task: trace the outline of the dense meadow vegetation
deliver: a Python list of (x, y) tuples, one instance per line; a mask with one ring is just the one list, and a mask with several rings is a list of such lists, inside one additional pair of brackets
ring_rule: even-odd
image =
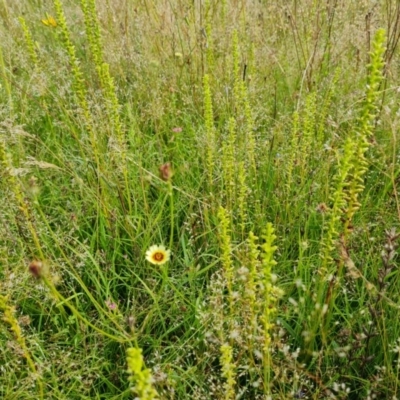
[(400, 290), (397, 248), (400, 212), (399, 193), (399, 73), (400, 3), (395, 0), (252, 0), (2, 0), (0, 10), (0, 399), (141, 399), (265, 399), (400, 399)]

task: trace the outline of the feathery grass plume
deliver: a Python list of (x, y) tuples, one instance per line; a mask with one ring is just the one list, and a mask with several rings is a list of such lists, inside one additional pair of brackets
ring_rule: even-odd
[(351, 225), (355, 213), (360, 208), (359, 195), (364, 189), (364, 175), (367, 170), (368, 164), (365, 154), (370, 146), (370, 140), (373, 133), (374, 122), (377, 115), (377, 101), (379, 94), (379, 88), (383, 78), (384, 58), (386, 37), (384, 29), (378, 29), (375, 35), (372, 45), (372, 51), (370, 54), (370, 63), (368, 66), (368, 73), (365, 98), (361, 112), (361, 116), (358, 122), (358, 128), (354, 136), (356, 148), (352, 161), (352, 170), (349, 177), (348, 194), (348, 202), (345, 219), (344, 230), (345, 237), (352, 231)]
[(214, 69), (214, 65), (215, 65), (213, 49), (212, 32), (212, 19), (213, 15), (211, 7), (210, 0), (205, 0), (204, 4), (205, 16), (205, 24), (206, 46), (206, 58), (207, 66), (206, 70), (209, 75), (211, 75)]
[(332, 104), (332, 100), (336, 93), (337, 85), (341, 72), (341, 68), (336, 68), (332, 81), (327, 91), (327, 93), (323, 101), (321, 106), (319, 107), (317, 129), (316, 127), (317, 133), (316, 137), (317, 139), (317, 145), (320, 146), (325, 142), (326, 138), (325, 132), (326, 126), (326, 121), (330, 109)]
[(286, 152), (286, 159), (284, 165), (285, 166), (284, 173), (285, 185), (286, 209), (286, 213), (289, 214), (292, 198), (291, 194), (294, 188), (293, 176), (293, 172), (295, 164), (297, 164), (297, 160), (300, 155), (297, 152), (298, 145), (299, 139), (299, 114), (296, 110), (292, 116), (292, 125), (291, 134), (288, 146)]
[(255, 63), (255, 44), (254, 42), (250, 40), (248, 51), (247, 65), (246, 72), (246, 77), (247, 75), (249, 81), (251, 82), (254, 73), (256, 68)]
[(7, 323), (12, 331), (14, 335), (16, 341), (20, 347), (24, 358), (26, 359), (28, 366), (33, 375), (34, 375), (38, 390), (39, 398), (42, 399), (44, 398), (43, 385), (42, 379), (38, 372), (27, 345), (18, 321), (15, 316), (15, 308), (8, 304), (8, 298), (4, 296), (0, 295), (0, 310), (3, 311), (3, 321)]
[(153, 386), (153, 378), (150, 369), (145, 367), (143, 358), (142, 353), (142, 349), (132, 347), (127, 349), (127, 355), (126, 357), (128, 369), (128, 373), (130, 374), (129, 380), (133, 385), (132, 390), (139, 400), (154, 400), (159, 398), (157, 392)]
[(210, 80), (209, 75), (206, 74), (203, 79), (203, 86), (204, 108), (204, 116), (206, 132), (206, 167), (208, 179), (208, 188), (211, 192), (213, 185), (213, 180), (215, 160), (215, 132), (213, 110), (212, 103), (212, 99), (210, 85)]
[(31, 61), (35, 67), (37, 67), (39, 63), (38, 55), (37, 55), (35, 43), (33, 40), (32, 35), (26, 23), (25, 19), (21, 16), (20, 15), (19, 19), (24, 35), (25, 42)]
[(226, 23), (227, 5), (227, 0), (220, 0), (219, 2), (221, 9), (221, 18), (224, 30), (223, 28), (224, 33), (226, 30)]
[(238, 33), (235, 29), (232, 36), (232, 64), (233, 78), (234, 84), (233, 82), (234, 106), (234, 112), (239, 115), (240, 111), (241, 99), (240, 93), (241, 89), (240, 84), (241, 80), (240, 69), (240, 59), (239, 42)]
[(303, 125), (303, 134), (306, 140), (306, 145), (308, 145), (307, 149), (311, 148), (315, 135), (316, 124), (316, 120), (317, 106), (316, 108), (317, 94), (314, 92), (308, 94), (306, 100), (304, 112)]
[(307, 95), (305, 104), (303, 112), (302, 129), (302, 133), (300, 138), (298, 152), (298, 158), (300, 161), (300, 171), (301, 183), (308, 179), (308, 174), (310, 162), (311, 158), (312, 160), (311, 154), (319, 150), (312, 147), (315, 143), (316, 117), (317, 110), (316, 105), (316, 93), (314, 92)]
[(2, 79), (2, 83), (4, 84), (8, 97), (8, 101), (9, 115), (11, 119), (13, 116), (13, 108), (14, 110), (12, 93), (10, 80), (8, 68), (7, 69), (4, 60), (3, 52), (3, 48), (4, 47), (0, 46), (0, 76)]
[(263, 351), (264, 391), (265, 395), (270, 395), (271, 384), (272, 360), (270, 352), (271, 336), (270, 332), (274, 325), (275, 316), (277, 312), (276, 303), (283, 293), (278, 287), (274, 286), (276, 278), (272, 271), (272, 269), (277, 263), (274, 258), (274, 254), (277, 248), (274, 244), (276, 237), (272, 223), (267, 223), (266, 231), (262, 236), (265, 242), (261, 246), (261, 259), (263, 294), (263, 313), (260, 318), (263, 325), (263, 334), (264, 336)]
[(19, 182), (14, 174), (11, 173), (13, 167), (10, 154), (7, 151), (4, 141), (0, 137), (0, 165), (2, 165), (6, 175), (6, 179), (17, 203), (19, 208), (23, 214), (30, 233), (36, 249), (37, 254), (43, 259), (43, 253), (38, 234), (36, 228), (33, 223), (34, 219), (29, 208), (29, 206), (24, 196), (23, 191)]
[(223, 344), (220, 348), (221, 355), (220, 360), (221, 365), (222, 369), (222, 376), (225, 378), (224, 389), (225, 394), (224, 397), (225, 400), (235, 400), (235, 386), (236, 382), (235, 379), (236, 373), (236, 369), (235, 365), (233, 361), (233, 351), (232, 347), (228, 344)]
[(225, 204), (227, 208), (230, 212), (234, 211), (235, 191), (236, 182), (235, 177), (236, 167), (235, 154), (236, 132), (236, 123), (235, 118), (231, 117), (228, 123), (228, 137), (223, 141), (222, 148), (222, 158), (221, 162), (222, 164), (223, 186), (222, 192), (224, 193), (225, 200)]

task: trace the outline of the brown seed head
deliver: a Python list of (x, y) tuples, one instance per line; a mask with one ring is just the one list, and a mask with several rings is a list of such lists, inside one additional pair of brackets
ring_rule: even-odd
[(327, 212), (328, 211), (328, 207), (325, 203), (321, 203), (316, 207), (316, 211), (323, 214)]
[(41, 278), (43, 270), (43, 264), (41, 261), (33, 260), (29, 265), (29, 270), (34, 277), (38, 279)]
[(172, 167), (170, 162), (167, 162), (159, 167), (159, 171), (160, 177), (161, 179), (167, 182), (170, 181), (173, 175)]

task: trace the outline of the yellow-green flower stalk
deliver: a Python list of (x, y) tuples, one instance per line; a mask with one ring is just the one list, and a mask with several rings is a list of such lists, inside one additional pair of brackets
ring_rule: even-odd
[[(329, 272), (329, 265), (333, 264), (332, 254), (341, 233), (344, 244), (352, 229), (352, 221), (354, 215), (360, 207), (359, 195), (364, 189), (364, 178), (368, 165), (365, 154), (369, 147), (369, 139), (373, 132), (373, 127), (377, 111), (376, 102), (379, 94), (378, 89), (383, 78), (382, 71), (384, 65), (385, 37), (385, 31), (381, 29), (376, 32), (373, 44), (373, 49), (370, 55), (371, 61), (367, 82), (367, 88), (359, 124), (359, 130), (347, 138), (344, 146), (343, 155), (340, 160), (338, 170), (335, 179), (335, 189), (332, 195), (332, 207), (328, 214), (326, 229), (323, 241), (322, 278), (326, 277)], [(320, 315), (315, 319), (314, 332), (318, 329), (315, 324), (325, 315), (321, 333), (322, 339), (326, 342), (332, 313), (328, 312), (333, 306), (337, 296), (338, 284), (331, 286), (331, 290), (326, 293), (327, 278), (319, 283), (317, 303), (321, 310), (325, 310), (324, 315)], [(335, 265), (336, 278), (339, 283), (342, 275), (344, 260), (340, 259)]]
[[(75, 47), (72, 43), (61, 0), (53, 0), (58, 24), (61, 34), (60, 33), (61, 40), (67, 52), (73, 80), (73, 89), (77, 98), (78, 110), (83, 119), (84, 125), (88, 135), (96, 169), (97, 175), (100, 178), (98, 184), (102, 191), (103, 195), (107, 195), (109, 191), (109, 188), (100, 177), (104, 175), (103, 171), (107, 171), (102, 165), (105, 159), (104, 157), (100, 157), (101, 151), (101, 137), (98, 136), (94, 130), (94, 125), (92, 116), (87, 99), (87, 95), (82, 71), (79, 65), (79, 61), (76, 55)], [(103, 209), (101, 210), (106, 216), (109, 212), (108, 208), (99, 205)]]
[(242, 142), (245, 149), (247, 161), (247, 165), (250, 167), (253, 174), (253, 178), (255, 178), (256, 172), (256, 160), (255, 156), (256, 142), (254, 134), (254, 120), (252, 108), (250, 104), (247, 88), (243, 79), (239, 79), (239, 102), (237, 106), (238, 108), (243, 110), (245, 121), (243, 141)]
[(89, 112), (89, 108), (87, 103), (85, 85), (82, 72), (79, 66), (79, 62), (77, 57), (74, 45), (72, 43), (61, 1), (59, 0), (53, 0), (56, 13), (57, 19), (60, 29), (62, 41), (66, 50), (68, 55), (74, 81), (74, 90), (86, 121), (88, 126), (92, 128), (91, 120)]
[(109, 72), (109, 65), (103, 61), (103, 52), (102, 48), (99, 22), (97, 16), (95, 1), (93, 0), (80, 0), (81, 7), (84, 15), (86, 32), (91, 52), (103, 92), (111, 125), (113, 127), (119, 148), (119, 152), (118, 156), (125, 162), (126, 156), (125, 144), (122, 126), (119, 113), (120, 106), (116, 95), (116, 91), (114, 81)]
[(75, 47), (72, 43), (62, 4), (60, 0), (53, 0), (58, 24), (60, 28), (62, 42), (67, 52), (73, 78), (73, 86), (74, 92), (77, 98), (79, 107), (80, 107), (79, 111), (83, 118), (87, 132), (88, 132), (93, 153), (97, 167), (100, 167), (100, 159), (98, 153), (98, 139), (93, 130), (93, 122), (86, 96), (85, 82), (84, 81), (83, 74), (79, 66), (79, 61), (76, 55)]
[(241, 111), (239, 108), (241, 103), (240, 98), (241, 100), (241, 87), (240, 62), (239, 41), (238, 34), (236, 30), (234, 30), (232, 38), (232, 65), (234, 85), (233, 87), (234, 101), (234, 108), (237, 113)]
[(247, 201), (248, 188), (246, 182), (246, 174), (245, 163), (242, 161), (238, 163), (237, 180), (238, 178), (237, 189), (237, 201), (239, 218), (242, 237), (244, 236), (245, 229), (247, 218), (247, 210), (248, 206)]
[(121, 150), (121, 154), (124, 161), (126, 156), (125, 145), (125, 141), (121, 122), (119, 113), (120, 105), (118, 99), (116, 95), (116, 90), (114, 80), (111, 76), (109, 70), (109, 64), (103, 63), (100, 68), (99, 72), (99, 76), (100, 76), (104, 94), (107, 102), (107, 106), (109, 113), (111, 122), (113, 125), (116, 137)]
[(154, 400), (159, 398), (157, 392), (153, 386), (153, 378), (150, 369), (145, 367), (143, 358), (142, 353), (142, 349), (132, 347), (127, 349), (127, 354), (126, 361), (127, 359), (128, 373), (130, 374), (129, 381), (133, 384), (132, 389), (138, 399), (143, 400)]
[(337, 170), (333, 179), (333, 183), (330, 198), (331, 205), (326, 214), (325, 224), (324, 228), (325, 232), (322, 241), (322, 261), (320, 269), (320, 275), (325, 277), (328, 272), (330, 263), (333, 262), (332, 252), (335, 250), (337, 241), (340, 233), (341, 219), (343, 215), (344, 209), (347, 205), (348, 199), (346, 192), (347, 182), (350, 171), (352, 167), (351, 161), (352, 162), (356, 149), (356, 145), (351, 137), (347, 137), (342, 152), (339, 157)]
[(352, 160), (352, 170), (349, 178), (348, 195), (349, 196), (345, 219), (344, 233), (346, 237), (351, 231), (353, 216), (360, 207), (358, 196), (364, 189), (364, 175), (367, 170), (368, 164), (365, 154), (370, 146), (370, 138), (373, 133), (374, 123), (377, 113), (377, 101), (379, 94), (379, 88), (383, 78), (384, 58), (385, 46), (386, 38), (384, 29), (379, 29), (376, 33), (372, 45), (372, 51), (370, 55), (370, 64), (368, 67), (368, 74), (365, 98), (360, 119), (358, 124), (359, 128), (355, 133), (354, 138), (356, 150)]
[(246, 122), (245, 131), (245, 137), (244, 135), (246, 153), (247, 157), (247, 163), (251, 169), (254, 179), (256, 176), (256, 159), (255, 155), (256, 143), (254, 132), (254, 119), (252, 110), (248, 96), (248, 92), (244, 82), (245, 81), (241, 80), (240, 87), (240, 91), (242, 104), (244, 109), (244, 113)]
[(281, 297), (282, 291), (274, 285), (276, 279), (274, 274), (272, 273), (272, 269), (277, 263), (274, 258), (274, 254), (277, 248), (274, 244), (276, 237), (272, 223), (268, 223), (266, 229), (265, 233), (262, 237), (265, 242), (261, 245), (262, 273), (263, 297), (263, 313), (260, 318), (263, 326), (264, 343), (262, 348), (263, 356), (264, 384), (266, 395), (270, 395), (272, 360), (270, 352), (271, 336), (270, 332), (274, 325), (274, 321), (277, 310), (276, 305), (277, 300)]
[(254, 177), (256, 168), (255, 153), (256, 144), (253, 131), (254, 127), (254, 121), (253, 112), (250, 103), (247, 88), (240, 69), (240, 61), (239, 40), (237, 31), (235, 29), (232, 39), (232, 57), (233, 59), (232, 64), (234, 84), (233, 92), (234, 94), (234, 110), (236, 114), (237, 122), (243, 118), (244, 122), (242, 129), (239, 130), (244, 132), (239, 138), (238, 147), (242, 146), (245, 151), (246, 159), (246, 164), (250, 167)]
[(233, 207), (235, 195), (235, 184), (236, 182), (235, 177), (236, 167), (235, 154), (236, 132), (236, 122), (234, 118), (230, 118), (228, 125), (228, 135), (227, 139), (223, 141), (222, 148), (222, 164), (223, 186), (223, 191), (225, 196), (226, 204), (228, 210), (233, 211)]
[(226, 31), (226, 23), (227, 5), (227, 0), (220, 0), (219, 2), (221, 9), (221, 14), (220, 14), (223, 26), (223, 31)]
[[(130, 187), (129, 182), (128, 170), (126, 160), (127, 149), (124, 131), (123, 128), (120, 117), (120, 105), (116, 93), (116, 89), (114, 84), (114, 80), (111, 76), (109, 69), (109, 65), (107, 63), (103, 63), (97, 70), (100, 78), (109, 118), (113, 130), (113, 134), (116, 139), (117, 147), (114, 151), (113, 159), (118, 161), (117, 165), (119, 165), (122, 169), (122, 173), (124, 177), (124, 183), (126, 191)], [(128, 193), (125, 197), (127, 200), (129, 211), (132, 211), (131, 195)]]
[(4, 61), (2, 46), (0, 46), (0, 76), (2, 79), (2, 83), (4, 83), (4, 87), (7, 93), (8, 97), (8, 102), (7, 106), (9, 110), (9, 114), (10, 118), (13, 118), (13, 111), (14, 107), (13, 104), (13, 100), (11, 86), (11, 80), (8, 75), (9, 75), (8, 70)]
[[(225, 280), (228, 292), (229, 316), (233, 319), (234, 312), (233, 287), (234, 273), (234, 269), (232, 261), (231, 254), (232, 250), (231, 245), (230, 226), (231, 220), (226, 211), (223, 207), (220, 207), (218, 213), (219, 227), (218, 227), (220, 243), (221, 257), (221, 263), (223, 268)], [(232, 325), (229, 322), (228, 326)]]
[(205, 23), (206, 45), (206, 54), (207, 68), (206, 70), (208, 74), (211, 74), (214, 68), (214, 56), (213, 52), (212, 29), (212, 18), (213, 14), (211, 11), (210, 0), (205, 0), (204, 9), (205, 7)]
[(20, 347), (24, 358), (25, 358), (29, 368), (35, 378), (39, 394), (39, 398), (44, 399), (43, 384), (41, 377), (38, 373), (36, 366), (33, 360), (29, 350), (26, 344), (25, 338), (20, 327), (17, 319), (14, 314), (15, 312), (15, 308), (9, 305), (7, 297), (0, 295), (0, 309), (3, 313), (3, 321), (7, 323), (14, 335), (16, 341)]
[(248, 276), (245, 285), (245, 291), (244, 295), (246, 304), (246, 318), (247, 320), (245, 326), (247, 332), (249, 351), (249, 355), (252, 357), (254, 353), (253, 351), (254, 345), (254, 338), (257, 334), (257, 322), (260, 306), (257, 302), (257, 294), (259, 283), (259, 270), (258, 272), (259, 260), (258, 237), (252, 232), (250, 232), (247, 239), (248, 245)]
[(316, 120), (316, 93), (310, 93), (306, 99), (305, 106), (303, 114), (302, 133), (299, 145), (298, 154), (298, 160), (300, 160), (300, 167), (301, 181), (303, 182), (308, 179), (308, 169), (312, 147), (315, 142)]
[(34, 66), (38, 66), (39, 62), (38, 55), (37, 55), (35, 43), (32, 37), (32, 35), (28, 27), (24, 18), (23, 17), (19, 17), (19, 21), (21, 25), (24, 35), (25, 42), (31, 61), (32, 62)]
[(232, 347), (228, 344), (223, 344), (220, 348), (221, 355), (220, 359), (222, 370), (222, 375), (225, 379), (224, 388), (224, 400), (235, 400), (235, 386), (236, 382), (235, 378), (236, 374), (236, 369), (235, 365), (233, 361), (233, 351)]
[(249, 45), (248, 54), (248, 59), (247, 66), (246, 75), (250, 81), (253, 77), (253, 73), (254, 73), (256, 68), (255, 65), (255, 46), (254, 41), (250, 41)]
[(214, 117), (213, 113), (212, 100), (209, 75), (205, 75), (203, 81), (204, 112), (204, 116), (206, 133), (206, 168), (208, 180), (209, 189), (210, 191), (213, 185), (213, 180), (215, 160), (215, 136)]
[[(327, 297), (327, 285), (330, 285), (330, 277), (336, 267), (333, 257), (341, 231), (343, 214), (347, 204), (348, 198), (346, 192), (347, 183), (349, 172), (352, 168), (351, 161), (355, 152), (355, 144), (351, 137), (347, 137), (342, 152), (339, 157), (337, 170), (333, 179), (330, 200), (330, 207), (327, 211), (324, 226), (324, 233), (321, 244), (321, 264), (318, 272), (317, 285), (316, 289), (317, 293), (315, 301), (315, 308), (311, 323), (311, 328), (308, 337), (309, 344), (308, 344), (310, 352), (314, 350), (315, 338), (320, 327), (322, 319), (330, 306), (332, 295), (329, 300)], [(321, 332), (324, 341), (326, 337), (326, 330), (324, 327)]]
[(81, 8), (83, 12), (87, 38), (92, 55), (96, 68), (100, 68), (103, 63), (103, 52), (101, 43), (101, 39), (99, 23), (97, 16), (95, 1), (93, 0), (80, 0)]

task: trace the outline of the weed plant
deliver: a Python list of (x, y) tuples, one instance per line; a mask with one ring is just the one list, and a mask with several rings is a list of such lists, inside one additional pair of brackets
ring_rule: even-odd
[(400, 296), (397, 246), (400, 214), (398, 133), (400, 129), (398, 43), (400, 36), (400, 8), (394, 0), (378, 2), (356, 1), (208, 1), (2, 0), (0, 10), (0, 399), (28, 399), (172, 399), (269, 399), (400, 399)]

